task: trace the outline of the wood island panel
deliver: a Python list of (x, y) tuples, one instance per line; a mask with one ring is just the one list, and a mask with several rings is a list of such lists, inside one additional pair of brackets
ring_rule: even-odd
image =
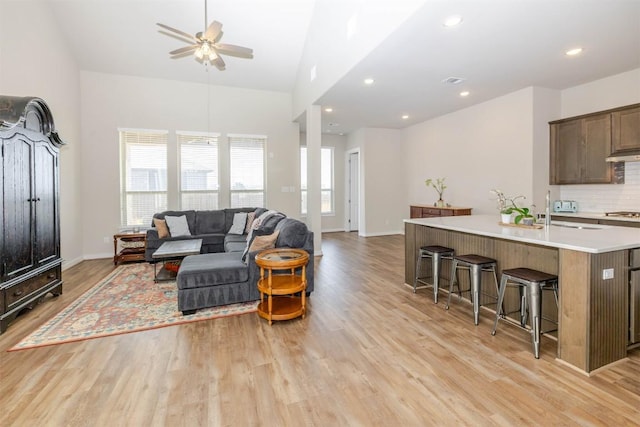
[[(543, 292), (543, 316), (558, 320), (558, 358), (586, 373), (591, 373), (607, 365), (626, 357), (628, 326), (628, 292), (626, 280), (629, 259), (628, 250), (623, 250), (600, 253), (591, 253), (484, 236), (405, 222), (405, 283), (412, 284), (415, 271), (417, 248), (426, 245), (440, 245), (453, 248), (457, 254), (474, 253), (496, 259), (498, 263), (498, 277), (504, 269), (526, 267), (559, 275), (559, 310), (555, 305), (552, 292)], [(510, 311), (518, 307), (518, 294), (516, 290), (505, 296), (506, 310)], [(495, 290), (486, 277), (483, 281), (483, 292), (495, 295)], [(613, 279), (602, 279), (604, 269), (612, 269), (617, 272)], [(443, 277), (448, 280), (450, 263), (443, 265)], [(463, 288), (469, 285), (465, 274), (459, 274)], [(543, 321), (542, 331), (549, 329), (552, 323)], [(446, 279), (441, 287), (448, 290), (448, 283)], [(493, 301), (483, 298), (482, 304)], [(488, 308), (495, 310), (495, 303)]]

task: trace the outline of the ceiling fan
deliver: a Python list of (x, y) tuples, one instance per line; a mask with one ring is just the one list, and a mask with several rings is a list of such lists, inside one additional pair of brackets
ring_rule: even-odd
[(221, 57), (221, 54), (243, 58), (253, 59), (253, 50), (249, 48), (230, 44), (218, 43), (223, 34), (221, 23), (214, 20), (207, 27), (207, 2), (205, 1), (205, 31), (193, 35), (160, 23), (156, 25), (170, 32), (160, 31), (162, 33), (178, 39), (191, 45), (174, 50), (169, 53), (174, 60), (194, 53), (195, 57), (197, 61), (206, 65), (212, 64), (221, 71), (225, 70), (226, 65), (224, 61)]

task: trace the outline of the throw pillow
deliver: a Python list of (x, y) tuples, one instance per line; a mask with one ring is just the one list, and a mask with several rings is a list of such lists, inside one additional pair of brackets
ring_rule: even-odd
[(279, 231), (275, 231), (275, 232), (269, 235), (256, 236), (253, 240), (249, 249), (249, 252), (259, 251), (276, 247), (274, 246), (279, 234)]
[(177, 217), (169, 216), (165, 216), (165, 220), (170, 232), (172, 237), (185, 236), (189, 236), (191, 235), (185, 215)]
[(267, 235), (258, 235), (254, 236), (250, 243), (250, 244), (243, 255), (243, 261), (248, 265), (249, 259), (248, 253), (253, 252), (274, 248), (277, 239), (280, 231), (275, 231), (274, 233)]
[(255, 211), (247, 214), (246, 226), (244, 232), (246, 234), (248, 234), (252, 227), (255, 217)]
[(169, 231), (165, 220), (157, 218), (153, 218), (153, 222), (158, 234), (158, 237), (161, 239), (165, 238), (170, 237)]
[(247, 219), (247, 212), (239, 212), (234, 214), (233, 223), (231, 227), (228, 232), (228, 234), (243, 235), (245, 230)]

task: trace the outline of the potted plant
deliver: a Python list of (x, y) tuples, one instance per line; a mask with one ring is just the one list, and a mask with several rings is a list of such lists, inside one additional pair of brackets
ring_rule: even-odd
[(518, 213), (514, 218), (514, 222), (517, 224), (521, 223), (524, 225), (533, 225), (534, 217), (531, 213), (531, 209), (524, 207), (515, 207), (513, 210)]
[(436, 191), (438, 193), (439, 197), (438, 201), (433, 205), (439, 207), (444, 207), (445, 203), (442, 197), (445, 188), (447, 188), (445, 184), (444, 185), (445, 178), (437, 178), (436, 180), (428, 179), (425, 181), (425, 185), (429, 187), (429, 186), (433, 187)]
[(502, 191), (497, 189), (494, 189), (490, 191), (495, 194), (497, 198), (497, 203), (498, 209), (501, 215), (501, 222), (507, 224), (511, 222), (512, 214), (517, 211), (518, 207), (515, 201), (521, 198), (524, 199), (524, 196), (509, 196), (505, 195)]

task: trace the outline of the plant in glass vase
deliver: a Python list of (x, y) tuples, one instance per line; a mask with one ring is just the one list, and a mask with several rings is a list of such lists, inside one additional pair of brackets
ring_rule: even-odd
[(428, 188), (430, 186), (435, 189), (439, 196), (438, 201), (433, 205), (440, 207), (444, 207), (445, 203), (442, 197), (444, 190), (448, 187), (444, 184), (445, 178), (438, 178), (434, 180), (430, 179), (425, 180), (425, 184)]

